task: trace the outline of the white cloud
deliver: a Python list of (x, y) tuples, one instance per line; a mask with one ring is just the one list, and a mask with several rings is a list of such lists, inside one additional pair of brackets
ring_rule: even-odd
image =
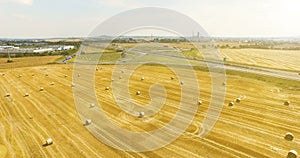
[(0, 0), (0, 3), (13, 3), (22, 5), (26, 5), (31, 6), (33, 4), (33, 0)]
[(96, 0), (99, 4), (108, 6), (117, 7), (127, 8), (131, 7), (129, 8), (134, 8), (143, 6), (143, 4), (136, 0)]

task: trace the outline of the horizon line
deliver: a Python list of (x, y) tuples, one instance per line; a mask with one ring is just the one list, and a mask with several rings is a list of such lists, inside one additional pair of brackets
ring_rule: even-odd
[[(207, 36), (210, 38), (216, 38), (233, 39), (300, 39), (300, 36)], [(89, 37), (79, 36), (66, 36), (64, 37), (0, 37), (0, 40), (39, 40), (56, 39), (84, 39)], [(193, 38), (198, 36), (187, 36), (181, 37), (177, 36), (159, 35), (154, 36), (144, 35), (137, 35), (119, 36), (101, 35), (99, 36), (95, 36), (90, 38), (99, 37), (121, 37), (153, 37), (157, 37), (176, 38)], [(203, 37), (206, 38), (203, 36), (199, 36), (203, 38)]]

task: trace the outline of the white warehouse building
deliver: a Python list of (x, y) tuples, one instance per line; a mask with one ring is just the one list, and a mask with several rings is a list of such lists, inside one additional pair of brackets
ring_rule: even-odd
[(50, 52), (55, 50), (52, 48), (42, 48), (44, 49), (38, 49), (32, 51), (35, 53), (37, 53)]

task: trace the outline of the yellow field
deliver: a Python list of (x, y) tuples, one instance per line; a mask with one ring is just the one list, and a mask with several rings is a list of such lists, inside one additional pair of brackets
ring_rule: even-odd
[(272, 68), (289, 70), (296, 71), (300, 71), (300, 51), (298, 50), (279, 50), (257, 49), (219, 49), (220, 53), (224, 56), (226, 56), (229, 63), (232, 62), (251, 65), (266, 67)]
[[(273, 83), (265, 82), (239, 76), (227, 76), (226, 99), (220, 118), (212, 131), (204, 138), (199, 138), (200, 125), (207, 112), (211, 95), (210, 90), (211, 86), (209, 73), (197, 71), (197, 74), (201, 88), (200, 97), (203, 103), (198, 109), (197, 113), (191, 125), (176, 141), (160, 149), (153, 151), (138, 153), (120, 151), (106, 145), (99, 141), (87, 131), (79, 117), (75, 108), (71, 85), (72, 81), (72, 65), (43, 65), (41, 66), (12, 68), (0, 66), (0, 73), (6, 75), (0, 75), (0, 153), (0, 157), (211, 157), (215, 158), (220, 157), (266, 157), (279, 158), (286, 157), (289, 150), (294, 149), (300, 153), (300, 90), (292, 87), (287, 88), (281, 87)], [(130, 116), (118, 108), (113, 99), (111, 90), (104, 89), (111, 84), (111, 73), (114, 67), (110, 65), (98, 65), (99, 71), (96, 71), (96, 91), (99, 103), (110, 118), (121, 127), (134, 131), (148, 131), (159, 128), (168, 123), (176, 113), (176, 109), (180, 100), (180, 87), (178, 79), (170, 80), (171, 71), (164, 67), (142, 66), (132, 74), (129, 84), (129, 88), (132, 98), (141, 104), (149, 103), (149, 86), (156, 82), (165, 85), (168, 95), (165, 105), (159, 113), (147, 119), (140, 119)], [(292, 132), (296, 138), (292, 141), (287, 141), (283, 138), (286, 132)], [(244, 98), (240, 102), (229, 108), (228, 103), (238, 97)], [(52, 138), (54, 142), (51, 146), (42, 146), (47, 138)], [(291, 105), (287, 106), (282, 104), (287, 100), (291, 101)], [(134, 95), (137, 90), (142, 91), (140, 96)], [(145, 81), (140, 80), (141, 75), (145, 76)], [(24, 97), (24, 93), (29, 93), (29, 97)], [(40, 87), (44, 87), (45, 91), (40, 91)], [(10, 93), (10, 97), (5, 97), (6, 93)]]
[(45, 65), (45, 64), (53, 62), (59, 58), (61, 56), (44, 56), (42, 57), (33, 57), (17, 58), (13, 58), (13, 62), (11, 63), (7, 63), (7, 58), (0, 58), (0, 69), (9, 68), (13, 68), (11, 69), (22, 67), (28, 67), (41, 65)]

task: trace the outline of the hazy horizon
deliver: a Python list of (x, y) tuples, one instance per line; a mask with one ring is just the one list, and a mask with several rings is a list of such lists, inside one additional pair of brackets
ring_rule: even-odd
[[(83, 39), (88, 37), (80, 36), (66, 36), (64, 37), (0, 37), (0, 40), (35, 40), (52, 39)], [(299, 39), (300, 41), (300, 36), (289, 36), (283, 37), (285, 36), (271, 37), (251, 37), (241, 36), (237, 37), (223, 36), (210, 36), (210, 38), (216, 38), (233, 39)], [(151, 35), (130, 35), (128, 36), (121, 36), (124, 37), (151, 37)], [(158, 37), (173, 38), (178, 38), (178, 36), (170, 36), (160, 35), (152, 36), (153, 37)], [(108, 35), (100, 35), (102, 36), (98, 36), (96, 37), (106, 36)], [(116, 36), (107, 36), (110, 37), (118, 37)], [(187, 37), (184, 38), (186, 38), (193, 37), (191, 36)]]

